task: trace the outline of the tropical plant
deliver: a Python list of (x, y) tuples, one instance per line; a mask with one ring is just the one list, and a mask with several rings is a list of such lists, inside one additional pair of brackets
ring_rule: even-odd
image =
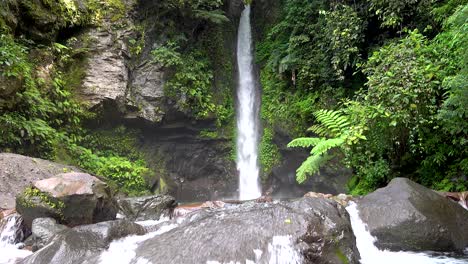
[(321, 137), (305, 137), (292, 140), (288, 145), (288, 147), (313, 147), (310, 153), (311, 154), (302, 164), (297, 170), (297, 181), (300, 183), (306, 182), (308, 176), (317, 173), (324, 163), (332, 158), (332, 154), (328, 153), (331, 149), (336, 148), (344, 150), (350, 146), (356, 144), (360, 140), (366, 140), (366, 137), (363, 135), (364, 127), (352, 125), (348, 116), (339, 111), (329, 110), (320, 110), (313, 113), (318, 123), (309, 128), (310, 131)]

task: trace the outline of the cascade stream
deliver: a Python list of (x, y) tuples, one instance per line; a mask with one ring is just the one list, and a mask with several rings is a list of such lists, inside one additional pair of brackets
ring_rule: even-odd
[(259, 103), (253, 71), (252, 39), (250, 17), (250, 6), (247, 5), (242, 13), (238, 30), (237, 51), (237, 57), (239, 76), (239, 85), (237, 91), (238, 108), (237, 109), (237, 167), (239, 174), (239, 196), (240, 200), (247, 200), (257, 198), (261, 196), (261, 192), (259, 182), (258, 149), (259, 134), (258, 121)]

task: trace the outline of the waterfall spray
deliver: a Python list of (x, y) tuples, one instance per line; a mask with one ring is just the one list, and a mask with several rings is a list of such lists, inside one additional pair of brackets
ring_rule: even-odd
[(258, 115), (259, 103), (253, 71), (252, 38), (251, 32), (250, 13), (250, 7), (248, 4), (242, 13), (238, 30), (237, 53), (237, 58), (239, 74), (239, 85), (237, 91), (238, 106), (237, 113), (237, 167), (239, 174), (239, 199), (245, 200), (258, 198), (261, 194), (259, 182), (258, 149), (259, 134), (258, 123)]

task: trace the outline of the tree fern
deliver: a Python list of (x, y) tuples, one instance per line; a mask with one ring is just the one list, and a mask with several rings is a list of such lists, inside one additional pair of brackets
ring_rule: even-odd
[(296, 171), (296, 178), (297, 182), (302, 183), (307, 180), (308, 176), (317, 173), (322, 165), (333, 157), (327, 153), (331, 148), (342, 148), (347, 144), (351, 144), (356, 141), (349, 139), (365, 139), (365, 137), (361, 135), (362, 129), (360, 128), (351, 127), (351, 123), (347, 116), (338, 111), (328, 110), (320, 110), (313, 113), (318, 123), (307, 129), (317, 134), (322, 138), (317, 137), (311, 138), (305, 137), (292, 140), (288, 145), (288, 147), (312, 147), (311, 154)]

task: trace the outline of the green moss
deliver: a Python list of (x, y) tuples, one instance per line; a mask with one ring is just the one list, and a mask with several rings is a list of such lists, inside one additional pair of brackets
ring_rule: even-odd
[(262, 170), (261, 177), (264, 182), (271, 172), (275, 165), (278, 165), (281, 161), (281, 155), (278, 147), (273, 141), (274, 133), (271, 127), (265, 127), (263, 133), (261, 141), (259, 147), (259, 158)]
[(345, 255), (338, 246), (335, 252), (336, 255), (340, 261), (344, 264), (348, 264), (349, 262), (349, 261)]
[(25, 189), (25, 190), (19, 198), (19, 202), (25, 207), (33, 208), (39, 206), (33, 199), (38, 198), (41, 204), (48, 207), (56, 213), (59, 217), (63, 218), (63, 212), (65, 208), (65, 204), (61, 201), (53, 197), (48, 194), (37, 189), (33, 187), (29, 187)]

